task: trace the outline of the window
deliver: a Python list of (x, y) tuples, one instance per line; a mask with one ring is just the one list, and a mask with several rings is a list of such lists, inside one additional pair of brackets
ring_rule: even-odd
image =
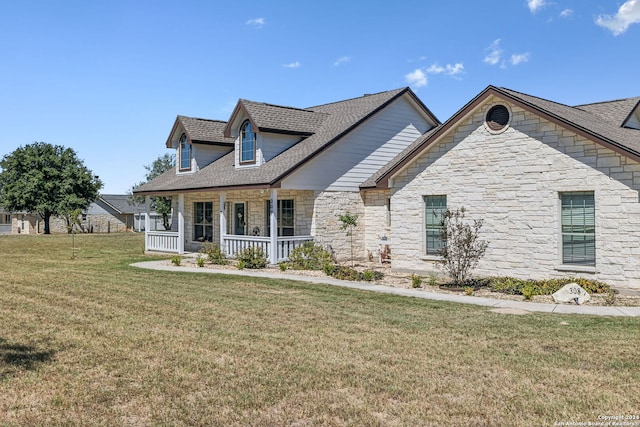
[(245, 121), (241, 127), (240, 138), (240, 163), (248, 163), (255, 162), (256, 144), (256, 134), (252, 130), (252, 126), (249, 121)]
[(9, 214), (0, 214), (0, 224), (11, 224), (11, 215)]
[(567, 193), (560, 193), (561, 205), (562, 252), (562, 260), (563, 264), (595, 266), (595, 201), (593, 192), (569, 192)]
[[(294, 236), (294, 200), (278, 200), (277, 203), (278, 229), (278, 236)], [(266, 228), (267, 234), (265, 235), (270, 236), (270, 223), (271, 201), (267, 199), (265, 208)]]
[(191, 170), (191, 145), (188, 143), (186, 135), (183, 133), (180, 138), (179, 142), (180, 158), (180, 170)]
[(207, 241), (212, 242), (213, 238), (213, 202), (196, 202), (194, 205), (194, 231), (193, 240), (202, 241)]
[(436, 196), (424, 196), (425, 206), (425, 216), (426, 238), (426, 255), (439, 255), (441, 250), (447, 242), (441, 238), (440, 225), (443, 213), (447, 210), (446, 201), (446, 195), (440, 195)]

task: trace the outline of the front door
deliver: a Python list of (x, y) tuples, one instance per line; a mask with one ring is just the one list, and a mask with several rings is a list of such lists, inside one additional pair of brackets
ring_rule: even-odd
[(234, 235), (244, 235), (245, 233), (246, 216), (245, 215), (245, 203), (234, 203)]

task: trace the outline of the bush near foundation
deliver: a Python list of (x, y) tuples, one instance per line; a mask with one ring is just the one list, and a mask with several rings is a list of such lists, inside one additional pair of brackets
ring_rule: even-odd
[(567, 284), (572, 283), (576, 283), (583, 288), (590, 294), (607, 294), (613, 291), (608, 284), (594, 280), (581, 278), (570, 277), (566, 278), (541, 280), (521, 279), (511, 277), (490, 277), (486, 278), (474, 278), (465, 280), (462, 284), (450, 283), (440, 286), (446, 288), (472, 287), (475, 291), (484, 288), (497, 292), (513, 295), (522, 295), (529, 299), (536, 295), (551, 295)]

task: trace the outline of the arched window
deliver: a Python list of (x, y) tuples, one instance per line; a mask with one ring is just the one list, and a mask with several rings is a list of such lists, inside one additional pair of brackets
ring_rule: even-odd
[(241, 126), (240, 139), (240, 163), (248, 163), (255, 162), (256, 146), (256, 134), (253, 132), (251, 122), (246, 120)]
[(180, 160), (180, 170), (191, 170), (191, 146), (187, 140), (186, 134), (183, 133), (180, 138), (179, 142)]

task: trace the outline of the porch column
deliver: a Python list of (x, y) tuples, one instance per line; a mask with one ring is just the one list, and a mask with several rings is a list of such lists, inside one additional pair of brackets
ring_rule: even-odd
[(184, 254), (185, 231), (184, 224), (184, 193), (180, 193), (178, 196), (178, 254)]
[(278, 236), (278, 223), (277, 194), (277, 189), (271, 189), (271, 198), (270, 221), (270, 245), (269, 262), (272, 264), (278, 264), (278, 244), (277, 240)]
[(220, 247), (223, 251), (225, 247), (224, 242), (224, 235), (226, 234), (227, 226), (227, 222), (225, 213), (226, 195), (224, 191), (219, 194), (219, 239)]
[(152, 230), (150, 230), (151, 222), (150, 213), (151, 209), (151, 205), (150, 196), (146, 194), (145, 199), (145, 218), (144, 222), (145, 228), (145, 233)]
[(150, 196), (146, 194), (145, 199), (145, 216), (144, 220), (145, 244), (145, 251), (148, 250), (149, 246), (149, 239), (148, 234), (150, 230), (150, 226), (151, 222), (150, 219), (151, 203)]

